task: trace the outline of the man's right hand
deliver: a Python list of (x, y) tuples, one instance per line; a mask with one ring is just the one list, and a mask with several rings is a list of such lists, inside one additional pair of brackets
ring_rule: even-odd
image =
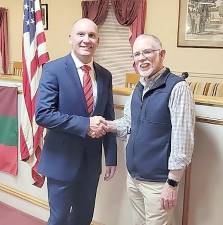
[(169, 210), (175, 207), (177, 203), (178, 192), (178, 188), (180, 187), (171, 187), (169, 184), (165, 183), (164, 187), (161, 194), (161, 208), (165, 210)]
[(114, 121), (112, 121), (106, 120), (107, 126), (106, 132), (110, 132), (115, 133), (117, 132), (117, 127)]
[(90, 117), (90, 124), (88, 132), (88, 135), (93, 138), (99, 138), (105, 135), (106, 133), (107, 127), (107, 123), (105, 119), (103, 117), (99, 116), (93, 116), (95, 117)]

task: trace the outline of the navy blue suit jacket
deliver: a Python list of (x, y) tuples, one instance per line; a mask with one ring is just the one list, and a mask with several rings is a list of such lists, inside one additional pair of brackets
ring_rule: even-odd
[[(76, 68), (75, 64), (70, 54), (64, 57), (48, 63), (44, 65), (37, 96), (36, 107), (36, 123), (48, 129), (44, 140), (44, 144), (39, 165), (39, 172), (45, 176), (58, 180), (66, 181), (70, 181), (75, 178), (83, 164), (93, 173), (101, 174), (101, 163), (102, 143), (105, 151), (105, 161), (106, 165), (116, 165), (117, 161), (117, 152), (116, 139), (114, 134), (106, 134), (103, 138), (97, 139), (93, 139), (87, 136), (87, 132), (90, 120), (87, 111), (87, 107), (81, 83)], [(112, 86), (112, 77), (110, 72), (96, 63), (93, 63), (96, 76), (97, 86), (97, 100), (93, 115), (99, 115), (109, 120), (113, 120), (114, 116)]]

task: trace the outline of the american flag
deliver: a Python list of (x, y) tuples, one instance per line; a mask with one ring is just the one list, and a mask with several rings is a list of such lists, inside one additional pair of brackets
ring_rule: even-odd
[(41, 187), (44, 182), (44, 177), (37, 173), (37, 169), (40, 153), (42, 148), (42, 144), (43, 128), (37, 125), (35, 121), (35, 102), (36, 94), (40, 79), (41, 75), (41, 66), (49, 60), (48, 52), (46, 50), (46, 42), (41, 15), (40, 2), (39, 0), (24, 0), (24, 10), (23, 33), (22, 60), (23, 62), (23, 93), (21, 109), (20, 143), (21, 155), (22, 161), (28, 161), (32, 168), (32, 177), (34, 181), (34, 185)]

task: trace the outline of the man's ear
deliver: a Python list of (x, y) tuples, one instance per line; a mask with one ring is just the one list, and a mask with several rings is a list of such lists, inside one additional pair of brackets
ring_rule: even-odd
[(160, 52), (160, 55), (163, 60), (165, 58), (166, 50), (162, 49)]
[(68, 37), (69, 43), (70, 44), (72, 44), (71, 35), (70, 33)]

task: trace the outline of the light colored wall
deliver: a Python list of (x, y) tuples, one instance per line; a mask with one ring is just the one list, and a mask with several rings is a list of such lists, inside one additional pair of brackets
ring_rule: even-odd
[[(80, 4), (81, 0), (65, 0), (61, 1), (49, 0), (42, 0), (42, 3), (48, 3), (48, 25), (49, 29), (45, 31), (47, 43), (47, 48), (49, 52), (51, 60), (52, 59), (65, 55), (69, 51), (70, 47), (68, 41), (68, 36), (72, 25), (75, 20), (81, 17), (81, 6)], [(9, 39), (9, 49), (10, 61), (21, 61), (22, 53), (21, 54), (22, 40), (22, 29), (23, 7), (23, 0), (0, 0), (0, 6), (8, 8), (8, 17)]]
[[(164, 48), (167, 50), (166, 65), (174, 71), (180, 72), (185, 71), (190, 72), (190, 77), (200, 77), (208, 79), (210, 78), (217, 79), (223, 79), (223, 70), (221, 65), (221, 61), (223, 57), (223, 49), (199, 48), (185, 48), (177, 47), (178, 14), (179, 0), (147, 0), (147, 18), (145, 31), (157, 35), (162, 40)], [(45, 31), (47, 41), (47, 45), (51, 59), (59, 57), (67, 53), (70, 48), (68, 41), (68, 36), (72, 23), (77, 19), (81, 17), (81, 6), (80, 4), (81, 0), (66, 0), (62, 1), (48, 0), (42, 0), (42, 3), (47, 3), (49, 12), (49, 30)], [(16, 0), (17, 4), (15, 4), (15, 0), (1, 0), (0, 6), (7, 7), (9, 11), (9, 37), (10, 61), (21, 60), (22, 25), (22, 8), (23, 0)]]
[(22, 40), (22, 9), (23, 11), (22, 4), (22, 0), (16, 0), (17, 2), (17, 4), (15, 4), (15, 0), (1, 0), (0, 2), (0, 6), (8, 9), (8, 26), (9, 46), (9, 53), (10, 61), (21, 61), (22, 53), (21, 54)]
[(223, 53), (223, 49), (203, 48), (187, 48), (177, 47), (178, 16), (179, 12), (178, 8), (179, 6), (179, 0), (147, 0), (147, 9), (146, 32), (148, 32), (156, 35), (160, 38), (163, 43), (163, 45), (167, 52), (166, 59), (166, 65), (174, 71), (180, 71), (178, 72), (186, 71), (190, 72), (190, 77), (195, 76), (208, 79), (210, 77), (217, 79), (223, 79), (223, 70), (222, 65)]
[(52, 0), (43, 0), (40, 2), (45, 3), (49, 4), (48, 5), (49, 14), (48, 18), (48, 25), (49, 27), (48, 31), (45, 31), (47, 42), (47, 48), (49, 52), (51, 60), (52, 59), (56, 59), (54, 58), (60, 57), (66, 54), (67, 54), (70, 49), (70, 46), (68, 42), (68, 36), (71, 29), (71, 27), (74, 21), (82, 17), (81, 8), (81, 0), (65, 0), (61, 1), (57, 0), (58, 1)]

